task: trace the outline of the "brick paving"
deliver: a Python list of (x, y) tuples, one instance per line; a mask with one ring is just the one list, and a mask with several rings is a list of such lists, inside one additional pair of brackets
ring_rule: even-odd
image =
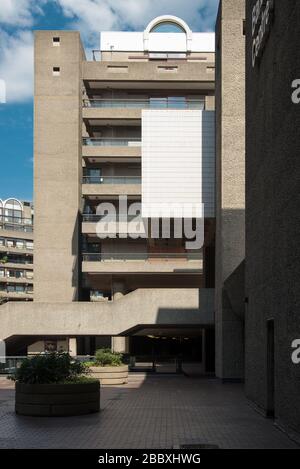
[(131, 374), (128, 385), (116, 387), (101, 387), (101, 413), (87, 416), (60, 418), (44, 418), (16, 416), (14, 412), (14, 395), (13, 384), (0, 377), (0, 448), (78, 448), (119, 449), (131, 448), (156, 449), (170, 449), (186, 444), (210, 444), (217, 445), (221, 448), (269, 448), (288, 449), (299, 448), (288, 437), (274, 426), (272, 421), (264, 418), (249, 405), (243, 394), (242, 386), (237, 384), (222, 385), (217, 379), (195, 379), (172, 375), (153, 375)]

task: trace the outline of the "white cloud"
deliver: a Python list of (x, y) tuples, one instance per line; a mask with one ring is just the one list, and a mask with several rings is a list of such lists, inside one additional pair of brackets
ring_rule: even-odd
[(167, 14), (178, 16), (185, 20), (195, 31), (203, 31), (212, 30), (214, 26), (217, 8), (219, 0), (56, 0), (63, 10), (63, 12), (68, 18), (73, 18), (74, 22), (73, 27), (78, 28), (87, 40), (94, 33), (107, 30), (121, 30), (127, 28), (135, 30), (143, 30), (152, 19), (157, 16)]
[[(213, 29), (219, 0), (0, 0), (0, 23), (2, 30), (0, 28), (0, 80), (5, 79), (7, 95), (7, 102), (18, 102), (31, 99), (33, 94), (33, 35), (29, 28), (33, 26), (37, 15), (43, 14), (43, 6), (48, 2), (56, 2), (62, 9), (62, 13), (71, 23), (69, 27), (80, 30), (87, 48), (97, 47), (98, 35), (100, 31), (111, 30), (143, 30), (148, 23), (156, 16), (167, 14), (178, 16), (185, 20), (194, 31), (205, 31)], [(15, 32), (13, 36), (3, 30), (8, 26), (14, 26)]]
[(0, 24), (6, 25), (10, 25), (22, 27), (28, 27), (32, 25), (34, 20), (33, 15), (37, 13), (41, 14), (42, 10), (41, 8), (45, 2), (45, 0), (1, 0), (0, 11)]
[(24, 101), (32, 98), (33, 92), (33, 36), (31, 32), (27, 31), (20, 31), (17, 36), (10, 36), (3, 32), (0, 33), (1, 48), (0, 49), (0, 78), (5, 80), (7, 97), (7, 103)]

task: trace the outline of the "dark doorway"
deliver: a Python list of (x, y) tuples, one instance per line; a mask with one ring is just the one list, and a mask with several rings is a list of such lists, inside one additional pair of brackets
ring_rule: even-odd
[(145, 357), (159, 359), (174, 359), (180, 355), (184, 361), (202, 361), (202, 337), (174, 337), (134, 336), (130, 338), (130, 354), (137, 357)]
[(274, 319), (267, 320), (267, 407), (266, 411), (267, 417), (274, 418), (275, 416), (275, 348), (274, 325)]
[(208, 373), (214, 373), (215, 371), (215, 329), (213, 328), (209, 328), (205, 330), (205, 371)]

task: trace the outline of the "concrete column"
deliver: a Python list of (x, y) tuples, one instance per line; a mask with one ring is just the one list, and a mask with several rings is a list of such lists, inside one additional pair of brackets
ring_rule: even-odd
[(75, 338), (69, 338), (69, 354), (74, 357), (77, 355), (77, 339)]
[[(34, 130), (35, 134), (34, 157), (34, 207), (35, 211), (34, 230), (34, 270), (35, 276), (34, 301), (42, 303), (68, 303), (78, 300), (80, 287), (79, 268), (80, 263), (79, 248), (80, 219), (78, 215), (81, 203), (82, 142), (82, 63), (85, 59), (79, 32), (71, 31), (36, 31), (35, 36), (35, 121)], [(53, 36), (60, 37), (61, 47), (53, 47)], [(60, 75), (53, 75), (53, 67), (60, 67)]]
[(242, 320), (236, 316), (224, 290), (224, 285), (227, 279), (234, 273), (245, 257), (245, 38), (243, 34), (243, 21), (245, 17), (245, 0), (221, 0), (219, 9), (216, 32), (216, 99), (216, 255), (215, 300), (216, 346), (216, 376), (224, 380), (234, 380), (243, 378), (243, 369), (244, 365), (243, 354), (244, 337)]
[[(112, 337), (112, 351), (119, 353), (128, 353), (128, 338), (124, 337), (118, 337)], [(113, 291), (112, 292), (113, 296), (113, 300), (116, 301), (120, 300), (126, 293), (125, 282), (122, 280), (114, 280), (112, 286)]]
[(120, 336), (116, 337), (112, 337), (112, 351), (120, 353), (129, 353), (129, 338), (127, 337), (123, 337)]
[(121, 299), (126, 293), (125, 282), (121, 280), (114, 280), (112, 286), (113, 292), (113, 300), (115, 301)]
[(5, 363), (6, 351), (6, 344), (4, 340), (0, 340), (0, 363)]
[(206, 338), (206, 333), (205, 329), (202, 329), (202, 371), (204, 375), (206, 372), (206, 342), (205, 344)]

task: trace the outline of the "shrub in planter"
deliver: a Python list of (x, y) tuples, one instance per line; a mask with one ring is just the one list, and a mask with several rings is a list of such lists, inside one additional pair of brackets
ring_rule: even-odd
[(16, 382), (16, 400), (15, 409), (17, 414), (36, 416), (55, 416), (78, 415), (86, 414), (100, 411), (100, 390), (99, 381), (86, 376), (88, 371), (85, 365), (75, 360), (66, 353), (48, 353), (50, 354), (38, 355), (24, 360), (11, 378)]
[(113, 352), (109, 349), (98, 349), (95, 354), (95, 360), (87, 364), (90, 369), (92, 377), (99, 379), (100, 383), (110, 385), (126, 384), (128, 381), (128, 366), (123, 364), (122, 358), (122, 354)]

